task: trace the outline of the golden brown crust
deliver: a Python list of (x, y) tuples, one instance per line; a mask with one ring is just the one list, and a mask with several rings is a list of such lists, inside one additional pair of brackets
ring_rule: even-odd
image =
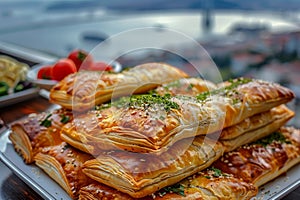
[[(25, 118), (15, 122), (11, 126), (12, 131), (9, 137), (13, 144), (15, 149), (20, 153), (26, 163), (29, 163), (33, 162), (33, 158), (35, 154), (39, 151), (39, 149), (46, 146), (50, 146), (60, 144), (62, 141), (60, 137), (60, 130), (64, 123), (61, 121), (63, 117), (68, 118), (71, 122), (72, 118), (72, 113), (64, 109), (58, 109), (48, 113), (46, 112), (38, 114), (33, 113), (29, 115)], [(43, 122), (47, 122), (44, 125)]]
[(99, 73), (84, 71), (74, 74), (68, 76), (53, 87), (50, 93), (50, 98), (51, 102), (58, 104), (66, 108), (76, 110), (83, 111), (110, 100), (113, 98), (119, 97), (125, 95), (130, 95), (134, 93), (144, 93), (164, 83), (187, 77), (187, 74), (180, 70), (172, 66), (162, 63), (146, 63), (130, 69), (130, 70), (115, 74), (103, 72)]
[(178, 95), (195, 96), (202, 92), (209, 91), (217, 88), (217, 86), (213, 83), (209, 81), (201, 79), (202, 78), (186, 78), (182, 79), (179, 79), (175, 81), (168, 83), (164, 84), (158, 87), (153, 91), (160, 95), (170, 94), (170, 95), (174, 96)]
[[(212, 199), (233, 200), (247, 200), (253, 197), (257, 194), (257, 187), (256, 187), (250, 183), (247, 183), (240, 179), (236, 178), (229, 174), (221, 173), (216, 173), (215, 169), (210, 168), (191, 176), (179, 182), (174, 185), (164, 188), (148, 196), (141, 198), (144, 200), (165, 200), (169, 199), (188, 200), (192, 199), (203, 200)], [(124, 200), (132, 200), (137, 199), (128, 195), (117, 190), (99, 183), (94, 183), (82, 188), (79, 193), (79, 200), (95, 200), (100, 199), (113, 200), (117, 199)]]
[(82, 166), (84, 162), (92, 158), (92, 156), (77, 150), (77, 149), (73, 148), (64, 142), (60, 144), (55, 146), (46, 147), (41, 149), (34, 158), (36, 165), (42, 169), (54, 180), (61, 185), (61, 186), (73, 199), (78, 197), (79, 192), (80, 188), (89, 184), (93, 181), (87, 177), (82, 171)]
[(219, 140), (222, 143), (226, 150), (224, 151), (228, 152), (233, 150), (245, 144), (253, 142), (266, 136), (277, 130), (284, 125), (296, 114), (284, 105), (279, 106), (271, 109), (271, 110), (257, 114), (248, 118), (236, 125), (227, 128), (223, 130), (220, 135)]
[(241, 178), (246, 181), (250, 182), (259, 187), (269, 181), (276, 177), (285, 172), (294, 165), (300, 162), (300, 130), (293, 128), (282, 128), (278, 131), (269, 136), (250, 145), (245, 145), (241, 147), (234, 151), (227, 153), (217, 161), (213, 165), (218, 168), (227, 173), (233, 174), (235, 176)]
[[(132, 102), (135, 97), (142, 101), (141, 105), (122, 106), (97, 110), (78, 116), (78, 123), (74, 122), (68, 124), (62, 128), (61, 136), (64, 140), (80, 149), (97, 155), (101, 150), (112, 150), (121, 149), (136, 152), (151, 152), (159, 154), (165, 151), (176, 142), (185, 138), (209, 134), (219, 131), (224, 128), (236, 125), (251, 116), (268, 110), (283, 103), (287, 102), (294, 98), (293, 92), (279, 85), (256, 80), (250, 82), (238, 85), (230, 89), (226, 88), (217, 89), (208, 93), (203, 93), (197, 97), (178, 96), (170, 98), (166, 104), (152, 103), (153, 98), (157, 100), (166, 97), (152, 97), (148, 95), (142, 95), (138, 97), (133, 96), (127, 101)], [(167, 112), (164, 106), (168, 105), (178, 104), (178, 108), (170, 108)], [(273, 93), (268, 96), (264, 93)], [(262, 89), (256, 89), (260, 87), (261, 85)]]
[[(246, 118), (255, 114), (266, 111), (270, 109), (279, 105), (284, 104), (292, 100), (296, 95), (289, 89), (278, 84), (260, 80), (252, 80), (247, 83), (243, 84), (239, 84), (236, 88), (227, 90), (230, 92), (226, 92), (225, 88), (225, 95), (228, 96), (236, 102), (241, 102), (241, 104), (236, 106), (232, 105), (228, 105), (224, 127), (225, 128), (236, 124)], [(239, 82), (240, 79), (235, 79), (231, 85), (234, 85), (234, 82)], [(227, 85), (228, 86), (224, 88), (232, 87)], [(238, 106), (238, 108), (235, 107)]]
[[(234, 177), (230, 174), (223, 173), (217, 169), (209, 168), (185, 179), (177, 184), (177, 188), (179, 188), (179, 193), (176, 189), (174, 190), (178, 192), (163, 192), (166, 190), (163, 190), (155, 195), (155, 200), (172, 199), (184, 200), (193, 199), (206, 200), (206, 199), (239, 200), (244, 200), (249, 199), (253, 197), (257, 194), (258, 188), (251, 184), (252, 183), (247, 183), (240, 179)], [(180, 186), (182, 189), (182, 194), (180, 191)]]
[(118, 190), (128, 194), (136, 198), (144, 197), (166, 186), (171, 185), (207, 167), (215, 160), (223, 154), (223, 147), (218, 143), (207, 138), (195, 137), (197, 138), (181, 140), (174, 145), (167, 151), (159, 156), (154, 154), (145, 154), (121, 151), (112, 151), (100, 155), (95, 159), (87, 161), (84, 165), (83, 172), (93, 179), (97, 181), (110, 186)]

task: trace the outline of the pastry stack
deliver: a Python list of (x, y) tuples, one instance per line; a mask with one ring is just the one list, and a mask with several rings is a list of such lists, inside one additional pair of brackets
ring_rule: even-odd
[(259, 187), (283, 173), (300, 161), (300, 131), (292, 127), (283, 127), (295, 114), (285, 104), (291, 101), (295, 96), (291, 90), (278, 84), (255, 79), (237, 78), (217, 85), (199, 78), (191, 78), (175, 67), (162, 63), (146, 63), (120, 73), (101, 73), (97, 74), (84, 71), (68, 76), (51, 89), (50, 101), (62, 107), (48, 113), (31, 114), (26, 118), (12, 124), (10, 138), (15, 148), (27, 164), (34, 163), (62, 186), (73, 199), (221, 199), (249, 199), (256, 195)]

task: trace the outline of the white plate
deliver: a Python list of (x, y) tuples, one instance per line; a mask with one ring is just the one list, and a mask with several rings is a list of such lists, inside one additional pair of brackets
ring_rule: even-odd
[[(6, 130), (4, 133), (0, 134), (0, 144), (4, 144), (4, 147), (0, 148), (0, 158), (11, 170), (34, 190), (39, 194), (45, 199), (53, 200), (58, 199), (70, 200), (71, 199), (67, 193), (54, 181), (46, 174), (39, 168), (35, 165), (26, 165), (23, 161), (21, 157), (16, 153), (13, 146), (8, 138), (9, 130)], [(286, 174), (282, 175), (270, 182), (261, 187), (257, 196), (251, 199), (254, 200), (271, 200), (281, 199), (286, 195), (291, 192), (300, 185), (300, 163), (289, 170)]]
[(38, 79), (37, 78), (38, 71), (43, 67), (47, 65), (51, 65), (54, 63), (42, 63), (40, 64), (35, 65), (28, 71), (27, 75), (27, 79), (38, 86), (43, 89), (50, 90), (56, 83), (57, 85), (57, 81), (54, 80)]
[[(53, 62), (51, 63), (42, 63), (32, 66), (28, 73), (27, 74), (27, 79), (38, 86), (43, 89), (50, 90), (54, 85), (58, 83), (58, 81), (53, 80), (41, 79), (37, 79), (37, 76), (38, 72), (42, 67), (52, 65), (55, 63)], [(116, 62), (112, 62), (111, 64), (112, 68), (113, 66), (114, 72), (120, 72), (122, 69), (122, 67), (120, 63)]]

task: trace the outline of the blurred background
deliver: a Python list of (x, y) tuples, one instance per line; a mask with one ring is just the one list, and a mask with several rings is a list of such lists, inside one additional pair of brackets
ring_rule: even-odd
[[(210, 66), (204, 61), (199, 58), (199, 53), (194, 46), (167, 37), (158, 41), (154, 48), (148, 48), (138, 51), (119, 52), (125, 45), (127, 49), (135, 48), (136, 41), (147, 40), (148, 36), (134, 32), (112, 48), (111, 37), (115, 37), (127, 31), (148, 27), (152, 27), (151, 31), (158, 35), (163, 33), (166, 29), (175, 31), (199, 43), (213, 60), (220, 72), (223, 80), (240, 76), (246, 76), (278, 82), (293, 89), (298, 97), (291, 105), (299, 113), (300, 81), (300, 0), (253, 0), (249, 1), (233, 0), (154, 0), (150, 1), (142, 0), (112, 0), (108, 1), (82, 0), (0, 0), (0, 42), (30, 49), (57, 57), (64, 57), (74, 49), (81, 49), (91, 52), (97, 45), (102, 44), (101, 51), (96, 53), (104, 55), (109, 54), (119, 55), (115, 59), (125, 67), (133, 66), (140, 63), (154, 61), (167, 62), (183, 69), (193, 74), (191, 60), (201, 66)], [(167, 45), (169, 49), (180, 49), (185, 52), (183, 57), (170, 51), (162, 51)], [(298, 114), (292, 123), (299, 124), (300, 120)]]

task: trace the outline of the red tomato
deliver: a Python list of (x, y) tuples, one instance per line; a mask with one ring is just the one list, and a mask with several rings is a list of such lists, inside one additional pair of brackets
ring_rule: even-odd
[(88, 70), (95, 71), (113, 71), (113, 67), (112, 66), (107, 64), (108, 63), (102, 62), (95, 62), (92, 66), (91, 65), (89, 69), (88, 67)]
[(67, 58), (62, 58), (64, 59), (61, 59), (55, 63), (52, 69), (52, 78), (55, 80), (59, 81), (61, 80), (68, 75), (73, 73), (77, 72), (76, 66), (75, 65), (73, 61)]
[(37, 76), (38, 79), (47, 79), (51, 80), (52, 78), (52, 66), (43, 66), (43, 67), (39, 69)]
[(93, 59), (91, 55), (90, 55), (86, 52), (82, 50), (73, 50), (68, 56), (68, 58), (72, 60), (75, 64), (78, 72), (80, 68), (81, 69), (84, 69), (89, 68), (92, 64), (93, 66)]

